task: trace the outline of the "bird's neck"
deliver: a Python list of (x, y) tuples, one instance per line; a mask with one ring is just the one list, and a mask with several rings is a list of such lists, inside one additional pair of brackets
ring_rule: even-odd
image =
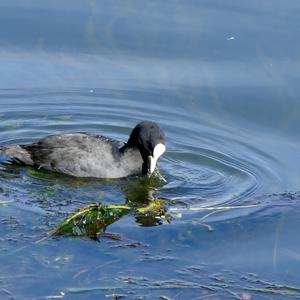
[(136, 150), (139, 151), (137, 145), (136, 147), (133, 143), (132, 145), (129, 141), (126, 143), (119, 149), (120, 153), (124, 154), (125, 152), (132, 151)]

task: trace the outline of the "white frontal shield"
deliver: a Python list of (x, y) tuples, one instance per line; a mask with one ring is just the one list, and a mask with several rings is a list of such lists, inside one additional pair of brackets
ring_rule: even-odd
[(161, 155), (165, 152), (166, 148), (164, 144), (158, 143), (154, 148), (153, 152), (153, 156), (148, 156), (149, 171), (151, 175), (153, 173), (156, 167), (157, 161)]

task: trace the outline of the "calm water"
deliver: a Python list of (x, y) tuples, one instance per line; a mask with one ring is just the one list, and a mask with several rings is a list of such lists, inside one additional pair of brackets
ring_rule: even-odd
[[(140, 119), (156, 120), (166, 132), (168, 149), (158, 166), (167, 183), (148, 183), (138, 178), (110, 181), (77, 179), (7, 164), (3, 156), (0, 168), (0, 299), (103, 299), (117, 293), (129, 299), (295, 299), (300, 297), (300, 241), (299, 236), (300, 214), (300, 86), (299, 1), (268, 1), (124, 1), (34, 1), (0, 0), (0, 144), (31, 142), (45, 135), (68, 131), (87, 131), (126, 140), (131, 129)], [(173, 222), (151, 227), (142, 226), (130, 215), (109, 226), (108, 231), (121, 235), (122, 241), (102, 239), (98, 243), (89, 239), (53, 238), (40, 241), (69, 215), (88, 204), (100, 201), (105, 204), (146, 203), (154, 196), (171, 200), (166, 208), (173, 216)]]

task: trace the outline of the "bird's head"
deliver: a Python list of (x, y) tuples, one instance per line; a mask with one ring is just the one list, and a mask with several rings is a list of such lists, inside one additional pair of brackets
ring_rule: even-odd
[(137, 124), (131, 133), (128, 141), (127, 146), (133, 147), (137, 147), (139, 150), (143, 159), (143, 174), (152, 174), (154, 171), (158, 160), (160, 156), (164, 153), (166, 149), (165, 140), (165, 136), (163, 130), (154, 122), (148, 121), (144, 121)]

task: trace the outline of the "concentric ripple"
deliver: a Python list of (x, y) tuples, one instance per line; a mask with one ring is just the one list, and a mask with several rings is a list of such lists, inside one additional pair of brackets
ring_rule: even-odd
[[(240, 204), (268, 192), (270, 186), (280, 187), (280, 167), (277, 160), (269, 153), (250, 143), (248, 133), (234, 128), (228, 123), (217, 123), (208, 112), (195, 110), (193, 105), (172, 106), (172, 101), (178, 95), (173, 90), (119, 90), (86, 88), (88, 89), (62, 90), (55, 91), (46, 89), (32, 90), (1, 90), (0, 99), (6, 104), (1, 106), (0, 123), (0, 144), (5, 144), (30, 142), (46, 135), (66, 131), (87, 131), (110, 136), (125, 141), (132, 127), (140, 120), (149, 119), (156, 121), (165, 129), (167, 137), (167, 152), (160, 161), (160, 169), (167, 182), (164, 186), (158, 189), (159, 196), (169, 199), (176, 199), (191, 207), (200, 207)], [(37, 194), (36, 189), (48, 199), (46, 207), (61, 204), (59, 195), (63, 194), (65, 199), (70, 196), (70, 201), (63, 201), (67, 207), (75, 201), (83, 202), (79, 198), (90, 199), (95, 198), (92, 193), (98, 190), (103, 192), (102, 198), (108, 201), (119, 202), (126, 201), (129, 195), (124, 194), (124, 181), (97, 181), (93, 184), (76, 180), (72, 180), (22, 168), (12, 167), (1, 171), (1, 184), (13, 193), (21, 189), (23, 195), (27, 193), (30, 200)], [(147, 102), (147, 109), (143, 108)], [(128, 194), (134, 194), (131, 190)]]

